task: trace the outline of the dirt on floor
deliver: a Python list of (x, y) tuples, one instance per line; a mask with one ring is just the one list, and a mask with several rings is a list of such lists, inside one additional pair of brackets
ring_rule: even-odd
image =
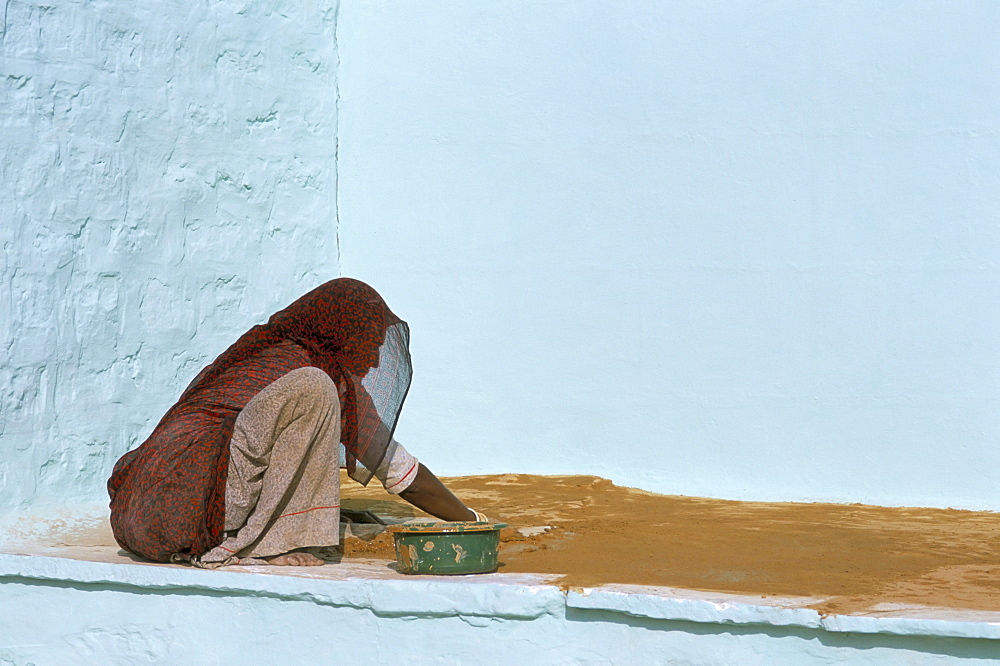
[[(890, 508), (862, 505), (742, 502), (662, 495), (614, 485), (601, 477), (506, 474), (447, 478), (443, 480), (460, 498), (495, 521), (511, 525), (501, 533), (501, 572), (560, 573), (563, 587), (593, 586), (608, 583), (652, 585), (770, 597), (813, 597), (825, 600), (812, 606), (823, 613), (857, 613), (884, 603), (1000, 611), (1000, 513), (918, 508)], [(378, 487), (363, 488), (344, 478), (342, 506), (400, 518), (418, 517), (424, 514)], [(347, 539), (343, 556), (394, 559), (392, 536), (385, 533), (371, 540)], [(519, 529), (548, 527), (547, 531)]]

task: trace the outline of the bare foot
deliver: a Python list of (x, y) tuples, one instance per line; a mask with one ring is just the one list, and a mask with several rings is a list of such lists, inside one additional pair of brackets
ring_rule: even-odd
[(294, 551), (271, 557), (262, 558), (272, 565), (297, 566), (316, 566), (323, 565), (325, 561), (307, 552), (299, 551)]

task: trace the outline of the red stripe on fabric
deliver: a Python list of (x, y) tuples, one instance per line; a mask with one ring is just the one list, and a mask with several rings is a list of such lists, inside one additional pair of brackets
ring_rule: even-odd
[(301, 511), (281, 515), (278, 519), (291, 516), (298, 515), (311, 511), (319, 509), (325, 509), (340, 508), (340, 505), (336, 505), (332, 506), (315, 507)]
[(417, 466), (420, 463), (414, 463), (414, 465), (395, 483), (390, 486), (386, 487), (386, 490), (390, 490), (390, 489), (395, 487), (404, 481)]
[(235, 553), (236, 551), (226, 548), (220, 545), (218, 547), (231, 553)]

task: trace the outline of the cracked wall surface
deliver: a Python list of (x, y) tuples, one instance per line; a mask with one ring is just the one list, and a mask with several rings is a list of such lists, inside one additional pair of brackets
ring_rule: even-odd
[(116, 2), (7, 0), (0, 43), (0, 505), (14, 506), (45, 500), (102, 500), (104, 481), (116, 457), (138, 444), (199, 368), (246, 329), (309, 288), (339, 274), (336, 240), (336, 2)]

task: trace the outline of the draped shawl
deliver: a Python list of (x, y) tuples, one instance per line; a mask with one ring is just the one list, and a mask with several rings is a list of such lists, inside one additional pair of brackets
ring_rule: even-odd
[(224, 540), (225, 496), (230, 441), (237, 415), (256, 394), (286, 373), (301, 367), (314, 366), (326, 372), (337, 386), (341, 404), (341, 434), (349, 475), (365, 485), (379, 465), (391, 453), (392, 435), (411, 380), (408, 325), (393, 314), (376, 291), (360, 281), (342, 277), (323, 284), (272, 316), (267, 323), (251, 328), (194, 379), (144, 443), (118, 460), (108, 482), (113, 532), (119, 544), (128, 551), (158, 561), (169, 561), (173, 554), (201, 555)]

